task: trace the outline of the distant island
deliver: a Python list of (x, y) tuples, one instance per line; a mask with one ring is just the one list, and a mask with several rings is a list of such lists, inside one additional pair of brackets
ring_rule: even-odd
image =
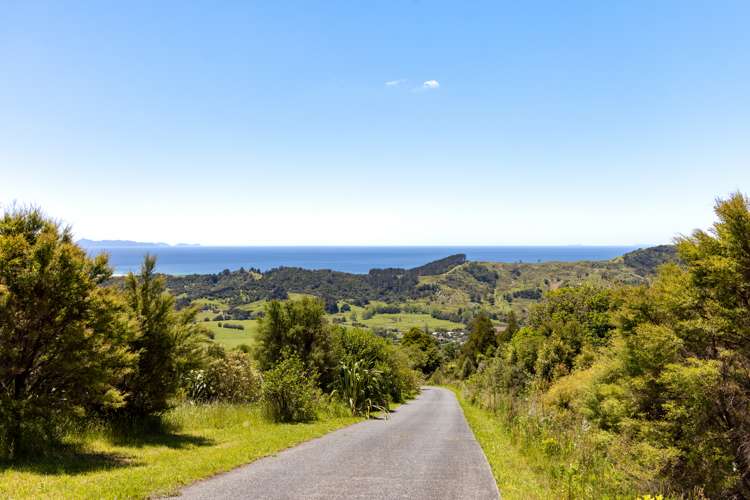
[[(77, 240), (77, 244), (85, 248), (117, 248), (140, 247), (170, 247), (173, 245), (161, 242), (140, 242), (129, 240), (91, 240), (86, 238)], [(196, 247), (201, 245), (196, 244), (178, 243), (176, 247)]]

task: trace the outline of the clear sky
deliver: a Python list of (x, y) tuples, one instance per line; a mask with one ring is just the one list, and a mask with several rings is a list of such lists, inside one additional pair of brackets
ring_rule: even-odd
[(674, 235), (711, 224), (713, 199), (735, 190), (750, 191), (750, 9), (749, 1), (434, 2), (430, 1), (99, 2), (0, 0), (0, 203), (33, 203), (72, 226), (78, 237), (215, 244), (645, 244), (669, 242)]

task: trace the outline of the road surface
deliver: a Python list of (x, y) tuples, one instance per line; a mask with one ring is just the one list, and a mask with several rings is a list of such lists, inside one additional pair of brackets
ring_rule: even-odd
[(399, 499), (499, 499), (499, 494), (486, 458), (468, 426), (454, 394), (446, 389), (427, 387), (417, 399), (400, 407), (386, 420), (368, 420), (334, 432), (279, 453), (187, 487), (181, 493), (183, 499)]

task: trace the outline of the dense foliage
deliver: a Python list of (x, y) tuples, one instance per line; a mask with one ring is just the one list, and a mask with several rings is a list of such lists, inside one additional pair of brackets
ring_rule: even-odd
[(272, 368), (281, 360), (290, 355), (296, 355), (309, 371), (316, 373), (324, 385), (330, 383), (335, 362), (332, 357), (331, 330), (325, 318), (324, 303), (318, 299), (305, 297), (299, 300), (272, 301), (266, 306), (264, 317), (260, 320), (258, 337), (259, 347), (256, 352), (260, 368), (265, 371)]
[(125, 295), (133, 320), (135, 333), (128, 343), (129, 350), (138, 356), (133, 372), (120, 384), (122, 392), (126, 395), (126, 403), (121, 411), (134, 416), (144, 416), (158, 414), (169, 408), (169, 401), (177, 392), (186, 374), (202, 364), (202, 352), (200, 342), (205, 336), (202, 329), (195, 321), (195, 310), (187, 309), (177, 312), (174, 307), (174, 299), (166, 290), (163, 278), (154, 274), (155, 258), (147, 255), (139, 275), (128, 274), (125, 284)]
[(203, 363), (202, 333), (192, 310), (175, 311), (173, 298), (167, 293), (162, 279), (153, 275), (154, 260), (148, 257), (139, 276), (129, 275), (123, 289), (102, 286), (112, 275), (105, 255), (91, 258), (72, 241), (70, 230), (60, 226), (35, 209), (21, 209), (5, 213), (0, 221), (0, 382), (0, 455), (16, 456), (56, 442), (70, 422), (85, 418), (109, 418), (114, 416), (143, 417), (157, 416), (168, 407), (181, 388), (187, 372)]
[(214, 349), (210, 360), (205, 367), (192, 370), (189, 374), (186, 388), (188, 397), (193, 401), (208, 402), (250, 403), (260, 398), (262, 378), (254, 366), (251, 356), (244, 352), (238, 350), (226, 352), (222, 349)]
[(576, 463), (577, 496), (593, 497), (652, 492), (691, 497), (746, 498), (750, 496), (750, 207), (749, 199), (736, 193), (716, 206), (717, 221), (711, 231), (698, 231), (677, 241), (680, 263), (665, 263), (651, 285), (619, 288), (583, 286), (548, 292), (541, 304), (532, 311), (527, 324), (506, 341), (501, 340), (493, 356), (483, 359), (466, 386), (474, 402), (503, 413), (523, 444), (543, 450), (551, 463)]
[(262, 401), (265, 414), (272, 420), (276, 422), (303, 422), (317, 419), (317, 411), (316, 406), (322, 394), (317, 386), (316, 374), (308, 370), (298, 356), (290, 355), (264, 374), (264, 381), (262, 389)]
[(57, 423), (66, 417), (100, 409), (118, 408), (124, 404), (124, 395), (118, 388), (118, 382), (129, 374), (135, 356), (124, 344), (133, 336), (125, 314), (125, 304), (114, 291), (99, 286), (111, 273), (104, 258), (89, 259), (83, 251), (73, 243), (69, 229), (63, 228), (34, 209), (7, 212), (0, 221), (0, 454), (17, 455), (26, 451), (35, 440), (48, 440), (55, 437)]
[[(413, 364), (407, 352), (387, 340), (381, 338), (366, 330), (360, 329), (337, 328), (334, 333), (335, 358), (339, 364), (338, 376), (335, 380), (333, 387), (341, 392), (342, 377), (341, 366), (352, 368), (356, 362), (359, 368), (377, 371), (379, 380), (377, 386), (373, 385), (364, 392), (364, 399), (368, 399), (379, 405), (387, 405), (389, 401), (400, 403), (417, 393), (421, 380), (418, 373), (412, 369)], [(377, 387), (377, 391), (371, 390)]]
[(412, 360), (413, 366), (427, 376), (433, 373), (440, 365), (442, 361), (442, 354), (435, 338), (430, 334), (424, 330), (417, 328), (412, 328), (404, 334), (401, 340), (401, 345), (407, 348)]
[[(300, 299), (282, 302), (274, 301), (267, 303), (259, 328), (259, 344), (255, 352), (260, 367), (269, 373), (277, 369), (280, 364), (301, 363), (309, 377), (314, 380), (321, 391), (334, 393), (356, 414), (363, 413), (368, 414), (372, 407), (387, 408), (389, 402), (400, 402), (417, 391), (419, 380), (413, 369), (408, 354), (389, 341), (363, 329), (350, 329), (332, 325), (326, 320), (323, 300), (304, 297)], [(286, 360), (291, 357), (295, 358), (294, 363)]]

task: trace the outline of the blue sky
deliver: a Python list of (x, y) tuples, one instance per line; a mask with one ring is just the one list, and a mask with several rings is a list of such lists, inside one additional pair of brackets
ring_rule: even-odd
[(34, 203), (73, 227), (78, 237), (215, 244), (642, 244), (669, 242), (674, 235), (711, 224), (713, 198), (750, 187), (750, 1), (640, 2), (384, 2), (5, 2), (0, 3), (0, 203)]

